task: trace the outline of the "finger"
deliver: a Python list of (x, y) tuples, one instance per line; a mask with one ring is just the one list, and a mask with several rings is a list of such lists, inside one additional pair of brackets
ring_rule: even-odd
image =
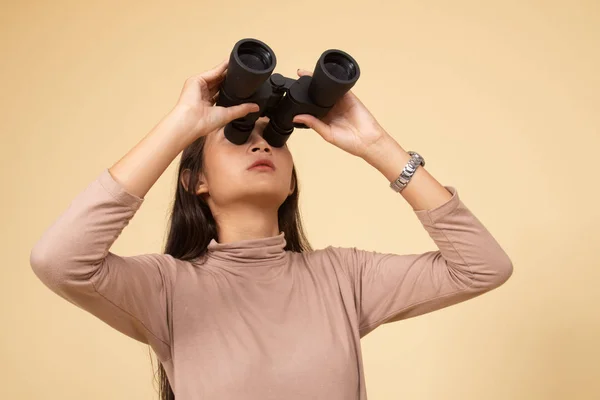
[(228, 64), (228, 60), (225, 59), (218, 64), (213, 67), (213, 68), (191, 76), (191, 78), (202, 79), (206, 79), (207, 76), (210, 76), (215, 74), (216, 73), (217, 75), (221, 74), (221, 71), (225, 69), (226, 71)]
[(215, 85), (211, 88), (206, 88), (202, 90), (201, 94), (202, 100), (213, 103), (215, 102), (221, 87), (220, 85)]
[(215, 85), (211, 88), (208, 88), (208, 97), (211, 98), (217, 95), (217, 94), (220, 90), (220, 85)]
[(301, 123), (307, 126), (317, 132), (321, 136), (328, 142), (332, 142), (333, 139), (330, 126), (315, 117), (311, 115), (305, 114), (301, 114), (293, 117), (293, 122), (297, 123)]
[(223, 126), (236, 119), (241, 118), (252, 112), (258, 112), (260, 109), (257, 103), (245, 103), (235, 106), (223, 107), (223, 120), (220, 122)]
[(219, 78), (224, 77), (228, 66), (228, 59), (223, 60), (223, 61), (213, 68), (198, 75), (202, 78), (210, 85), (212, 81), (218, 80)]
[(221, 67), (223, 64), (227, 64), (229, 60), (229, 58), (227, 57), (223, 59), (218, 63), (218, 64), (213, 67), (213, 69), (217, 69)]
[(214, 103), (213, 98), (215, 98), (220, 90), (221, 86), (226, 74), (227, 70), (225, 70), (220, 76), (211, 81), (209, 80), (208, 82), (204, 80), (206, 84), (206, 89), (208, 93), (205, 95), (202, 97), (210, 102)]
[(211, 69), (208, 71), (222, 71), (227, 68), (229, 59), (227, 58), (225, 58), (222, 60)]
[(297, 72), (298, 76), (312, 76), (313, 74), (312, 72), (304, 69), (298, 69)]
[(225, 70), (213, 79), (207, 81), (207, 86), (209, 90), (212, 90), (219, 87), (225, 78), (227, 73), (227, 69), (225, 69)]

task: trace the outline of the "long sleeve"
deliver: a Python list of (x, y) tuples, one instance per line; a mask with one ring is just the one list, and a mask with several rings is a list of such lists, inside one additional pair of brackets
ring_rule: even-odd
[(447, 202), (431, 210), (414, 210), (415, 214), (438, 248), (421, 254), (393, 254), (362, 250), (356, 248), (328, 247), (333, 260), (346, 272), (354, 291), (355, 302), (358, 314), (360, 337), (364, 336), (381, 324), (406, 319), (446, 307), (475, 297), (502, 285), (513, 273), (512, 261), (491, 234), (459, 198), (456, 187), (444, 186), (453, 195)]
[(142, 204), (144, 199), (127, 192), (112, 176), (106, 168), (102, 173), (81, 192), (43, 234), (30, 252), (30, 264), (36, 276), (51, 290), (73, 304), (89, 312), (119, 331), (137, 340), (151, 345), (161, 359), (166, 361), (170, 356), (170, 338), (167, 318), (169, 314), (171, 293), (175, 277), (176, 260), (170, 255), (157, 253), (123, 257), (110, 252), (110, 248)]

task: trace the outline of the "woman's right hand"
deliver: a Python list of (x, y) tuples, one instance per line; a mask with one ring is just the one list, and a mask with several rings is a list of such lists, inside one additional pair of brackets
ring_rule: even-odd
[(228, 107), (215, 106), (219, 88), (226, 75), (228, 63), (227, 58), (218, 65), (212, 69), (196, 75), (190, 76), (185, 82), (174, 110), (179, 117), (182, 131), (189, 135), (188, 139), (189, 143), (216, 130), (220, 129), (235, 119), (243, 117), (250, 113), (259, 111), (259, 106), (254, 103), (245, 103), (240, 105)]

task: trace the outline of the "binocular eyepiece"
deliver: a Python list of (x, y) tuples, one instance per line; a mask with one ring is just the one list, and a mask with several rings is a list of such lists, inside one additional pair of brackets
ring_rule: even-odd
[(230, 55), (226, 76), (220, 87), (216, 105), (227, 107), (245, 103), (257, 103), (261, 109), (235, 120), (226, 125), (224, 131), (225, 136), (230, 142), (240, 145), (246, 143), (258, 118), (265, 116), (269, 117), (269, 122), (262, 135), (272, 147), (282, 147), (286, 142), (295, 128), (308, 128), (306, 125), (292, 122), (295, 115), (309, 114), (319, 118), (324, 117), (340, 98), (353, 87), (360, 75), (360, 70), (356, 61), (346, 52), (335, 49), (330, 49), (323, 52), (317, 62), (312, 76), (303, 76), (297, 79), (288, 78), (273, 72), (276, 65), (276, 56), (272, 49), (262, 41), (250, 37), (237, 42)]

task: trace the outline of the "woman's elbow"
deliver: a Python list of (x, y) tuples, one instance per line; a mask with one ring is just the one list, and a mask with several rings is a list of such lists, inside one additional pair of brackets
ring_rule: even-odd
[(52, 263), (49, 256), (42, 246), (38, 242), (32, 249), (30, 253), (29, 260), (30, 266), (35, 275), (46, 285), (51, 286), (57, 281), (56, 275), (56, 271), (53, 270)]
[(490, 277), (489, 282), (490, 289), (496, 288), (504, 284), (512, 276), (514, 269), (512, 261), (506, 254), (494, 261), (492, 265), (493, 266), (492, 270), (493, 272)]

